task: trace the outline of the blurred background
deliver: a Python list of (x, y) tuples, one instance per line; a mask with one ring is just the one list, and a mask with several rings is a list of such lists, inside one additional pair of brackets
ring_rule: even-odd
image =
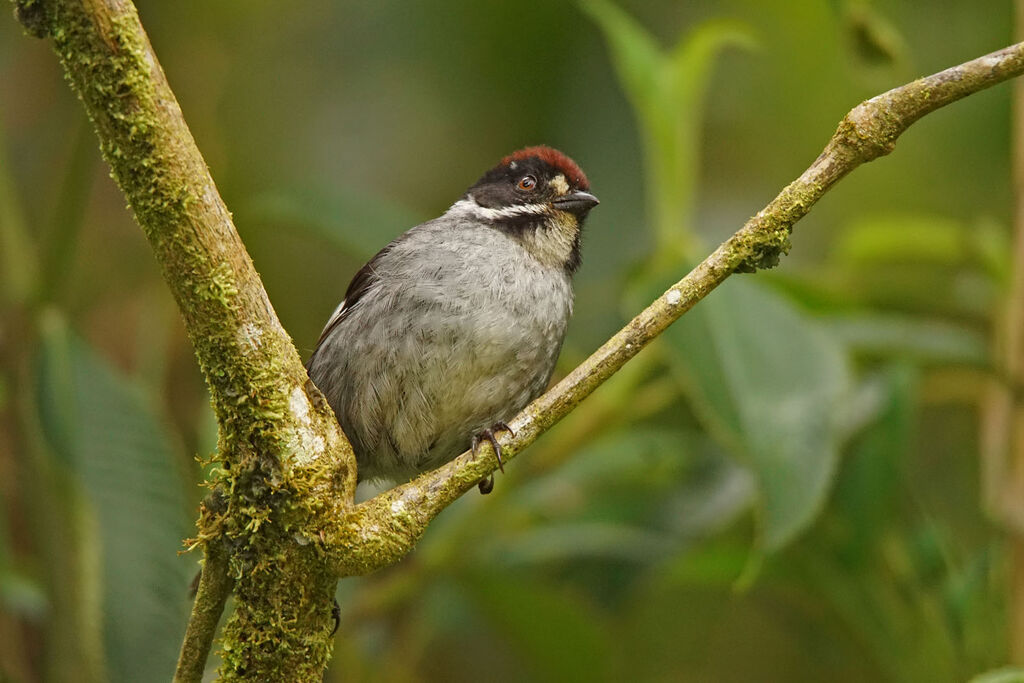
[[(1002, 85), (941, 110), (910, 128), (892, 153), (845, 178), (796, 228), (791, 253), (776, 270), (732, 278), (516, 461), (486, 498), (470, 493), (440, 516), (413, 554), (389, 570), (338, 585), (342, 616), (328, 681), (593, 680), (698, 681), (1012, 681), (1024, 658), (1024, 493), (1024, 444), (1009, 441), (1012, 409), (1021, 402), (1020, 364), (1003, 349), (1024, 305), (1012, 286), (1011, 86)], [(282, 320), (305, 357), (358, 266), (399, 232), (442, 211), (501, 156), (528, 143), (555, 145), (580, 162), (602, 203), (588, 220), (576, 312), (559, 366), (563, 375), (775, 195), (816, 157), (846, 111), (866, 97), (1011, 43), (1013, 7), (1007, 0), (912, 2), (905, 0), (479, 3), (465, 0), (273, 3), (138, 0), (142, 21)], [(197, 554), (178, 555), (191, 532), (216, 431), (204, 385), (172, 301), (144, 239), (102, 162), (92, 132), (47, 43), (26, 37), (8, 15), (0, 33), (0, 681), (141, 681), (169, 679), (183, 633)]]

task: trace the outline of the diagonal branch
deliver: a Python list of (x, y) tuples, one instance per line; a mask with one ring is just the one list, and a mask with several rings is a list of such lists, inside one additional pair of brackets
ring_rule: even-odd
[[(93, 122), (106, 160), (150, 243), (178, 304), (212, 396), (220, 430), (219, 455), (225, 471), (201, 518), (197, 544), (206, 546), (207, 568), (218, 567), (217, 574), (205, 577), (183, 652), (180, 680), (198, 680), (222, 599), (233, 579), (237, 597), (235, 612), (225, 628), (222, 676), (227, 679), (315, 680), (321, 676), (330, 650), (330, 608), (337, 577), (365, 573), (393, 563), (408, 553), (436, 515), (498, 466), (490, 450), (474, 460), (467, 452), (444, 467), (354, 507), (355, 469), (352, 451), (324, 399), (309, 381), (293, 345), (279, 322), (187, 126), (130, 0), (14, 0), (18, 18), (32, 35), (51, 38), (68, 77)], [(859, 165), (891, 151), (898, 136), (918, 118), (956, 100), (1024, 72), (1024, 43), (900, 87), (857, 106), (845, 117), (821, 156), (760, 213), (555, 387), (510, 422), (516, 436), (503, 440), (506, 459), (524, 449), (733, 272), (773, 266), (788, 249), (790, 229), (836, 181)]]
[[(225, 630), (222, 674), (227, 678), (251, 676), (261, 680), (314, 679), (321, 675), (330, 652), (331, 604), (337, 578), (325, 564), (315, 542), (318, 517), (340, 518), (351, 503), (356, 483), (353, 453), (325, 400), (310, 382), (292, 342), (279, 321), (192, 136), (130, 0), (15, 0), (16, 16), (33, 36), (50, 38), (68, 79), (93, 123), (103, 155), (148, 240), (180, 310), (208, 386), (219, 425), (218, 459), (224, 464), (219, 484), (227, 493), (219, 509), (204, 508), (196, 544), (205, 546), (208, 571), (216, 568), (220, 576), (205, 576), (191, 620), (179, 670), (181, 680), (198, 680), (230, 582), (227, 575), (235, 576), (236, 608)], [(222, 558), (222, 542), (231, 550)]]
[[(1024, 73), (1024, 43), (1019, 43), (894, 89), (859, 104), (845, 116), (822, 153), (803, 174), (679, 282), (673, 286), (553, 388), (531, 404), (509, 423), (516, 435), (501, 439), (503, 458), (507, 462), (568, 413), (644, 347), (733, 273), (775, 266), (780, 256), (788, 251), (791, 228), (839, 180), (860, 165), (892, 152), (897, 138), (918, 119), (957, 100)], [(341, 575), (365, 573), (396, 561), (409, 551), (436, 515), (498, 467), (492, 451), (486, 450), (486, 456), (474, 459), (468, 451), (446, 465), (352, 508), (337, 538), (338, 550), (333, 557)]]

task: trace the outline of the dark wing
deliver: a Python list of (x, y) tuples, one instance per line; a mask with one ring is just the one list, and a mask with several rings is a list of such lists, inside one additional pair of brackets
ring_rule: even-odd
[(342, 303), (328, 322), (320, 335), (313, 353), (307, 363), (307, 367), (319, 347), (338, 325), (346, 318), (353, 308), (362, 298), (378, 278), (375, 267), (381, 258), (388, 253), (400, 237), (386, 246), (379, 252), (357, 272), (348, 286)]
[(323, 330), (317, 342), (317, 348), (324, 341), (341, 321), (345, 319), (352, 308), (362, 297), (376, 279), (373, 269), (373, 261), (371, 260), (358, 271), (349, 285), (346, 291), (345, 297), (340, 307), (336, 311)]

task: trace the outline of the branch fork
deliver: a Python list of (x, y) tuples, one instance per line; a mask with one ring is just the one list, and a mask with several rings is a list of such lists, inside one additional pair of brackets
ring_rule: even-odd
[[(358, 505), (354, 504), (355, 458), (323, 396), (309, 381), (296, 350), (279, 321), (191, 135), (130, 0), (15, 0), (15, 14), (31, 35), (51, 38), (69, 79), (94, 124), (104, 155), (152, 246), (164, 276), (176, 298), (212, 396), (220, 430), (219, 455), (225, 470), (218, 485), (227, 504), (204, 507), (198, 534), (205, 551), (205, 568), (176, 675), (177, 681), (199, 681), (226, 596), (234, 586), (237, 604), (223, 634), (222, 679), (318, 680), (330, 655), (333, 593), (338, 578), (369, 573), (394, 563), (410, 552), (435, 516), (499, 467), (492, 446), (483, 444), (475, 458), (467, 451), (449, 463)], [(669, 326), (732, 274), (774, 266), (788, 250), (791, 228), (840, 179), (861, 164), (891, 152), (898, 137), (919, 117), (1024, 72), (1023, 42), (907, 84), (861, 103), (846, 115), (822, 153), (804, 173), (694, 269), (639, 314), (576, 369), (512, 420), (499, 439), (507, 463), (571, 410)]]

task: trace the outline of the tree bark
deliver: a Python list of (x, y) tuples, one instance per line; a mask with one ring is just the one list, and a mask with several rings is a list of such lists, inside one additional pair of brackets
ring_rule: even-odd
[[(310, 383), (292, 342), (280, 324), (193, 139), (131, 3), (127, 0), (15, 0), (17, 17), (32, 35), (51, 38), (69, 79), (94, 124), (103, 154), (147, 237), (178, 304), (212, 396), (220, 430), (218, 455), (224, 466), (201, 513), (195, 545), (205, 548), (206, 566), (178, 670), (178, 681), (199, 681), (223, 600), (233, 584), (236, 605), (222, 636), (222, 680), (319, 681), (330, 654), (333, 594), (337, 578), (370, 572), (396, 562), (410, 551), (434, 516), (498, 467), (488, 446), (475, 459), (466, 452), (442, 468), (354, 506), (355, 468), (353, 452), (319, 391)], [(772, 267), (788, 249), (791, 228), (829, 188), (858, 165), (890, 152), (898, 136), (918, 118), (958, 99), (1024, 72), (1024, 44), (1018, 44), (882, 94), (857, 106), (843, 120), (825, 150), (802, 175), (703, 262), (649, 306), (573, 372), (509, 423), (516, 435), (501, 437), (506, 461), (524, 449), (733, 272)]]

